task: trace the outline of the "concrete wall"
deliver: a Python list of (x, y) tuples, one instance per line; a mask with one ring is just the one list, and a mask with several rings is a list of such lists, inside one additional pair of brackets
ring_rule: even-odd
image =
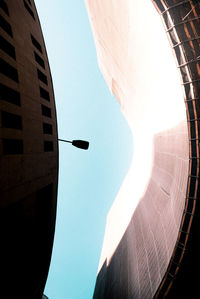
[[(11, 286), (9, 293), (5, 298), (41, 298), (47, 277), (51, 254), (54, 232), (57, 194), (58, 160), (57, 129), (55, 103), (51, 75), (46, 50), (34, 1), (21, 1), (10, 0), (1, 2), (0, 9), (1, 20), (0, 34), (5, 46), (1, 41), (0, 54), (3, 64), (8, 63), (5, 69), (1, 67), (0, 81), (1, 85), (0, 112), (0, 122), (1, 126), (0, 133), (0, 184), (1, 242), (1, 258), (4, 281), (2, 285), (2, 291), (8, 292), (8, 286)], [(14, 103), (11, 95), (5, 95), (4, 86), (18, 92), (20, 103)], [(12, 114), (12, 117), (19, 116), (22, 124), (21, 129), (10, 121), (4, 112)], [(21, 149), (15, 148), (15, 143), (6, 146), (7, 140), (21, 140)], [(48, 134), (43, 131), (43, 122), (52, 126), (52, 134)], [(13, 79), (12, 75), (5, 73), (14, 66), (19, 80)], [(51, 109), (51, 117), (44, 116), (41, 105)], [(40, 86), (49, 93), (49, 101), (40, 95)], [(37, 69), (42, 72), (47, 79), (47, 84), (38, 78)], [(15, 57), (11, 56), (6, 41), (14, 48)], [(44, 66), (37, 62), (34, 53), (44, 61)], [(32, 42), (31, 34), (39, 44), (39, 48)]]

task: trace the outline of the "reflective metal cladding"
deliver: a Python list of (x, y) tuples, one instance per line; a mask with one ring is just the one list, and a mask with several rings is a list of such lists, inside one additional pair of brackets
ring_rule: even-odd
[(200, 154), (200, 12), (200, 2), (195, 0), (191, 1), (181, 0), (153, 0), (127, 1), (85, 0), (94, 36), (99, 66), (110, 89), (117, 99), (133, 133), (135, 147), (132, 165), (108, 214), (106, 228), (94, 294), (94, 299), (159, 298), (193, 298), (199, 293), (197, 272), (200, 266), (199, 251), (200, 238), (199, 221), (200, 180), (199, 176), (200, 168), (199, 162)]

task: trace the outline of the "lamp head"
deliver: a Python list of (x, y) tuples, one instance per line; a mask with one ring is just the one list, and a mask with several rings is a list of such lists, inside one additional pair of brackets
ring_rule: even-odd
[(86, 150), (89, 148), (89, 142), (88, 141), (80, 140), (73, 140), (72, 143), (73, 146)]

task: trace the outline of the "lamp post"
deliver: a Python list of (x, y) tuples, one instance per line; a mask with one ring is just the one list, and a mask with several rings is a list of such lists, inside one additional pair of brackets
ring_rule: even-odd
[(76, 140), (70, 141), (62, 139), (58, 139), (58, 141), (60, 141), (70, 143), (74, 146), (79, 148), (82, 149), (87, 150), (89, 147), (89, 143), (88, 141), (80, 140)]

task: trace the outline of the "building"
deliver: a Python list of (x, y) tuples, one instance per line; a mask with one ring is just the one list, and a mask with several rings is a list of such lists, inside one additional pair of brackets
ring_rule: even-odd
[(0, 169), (0, 231), (1, 242), (0, 257), (1, 285), (0, 298), (28, 298), (41, 299), (47, 278), (51, 256), (54, 234), (57, 195), (58, 163), (57, 127), (54, 95), (49, 65), (42, 32), (35, 5), (33, 0), (24, 0), (20, 1), (9, 0), (0, 2), (0, 60), (1, 64), (0, 85)]
[(94, 294), (94, 299), (181, 298), (195, 298), (199, 292), (198, 280), (200, 232), (199, 204), (200, 196), (199, 158), (200, 110), (200, 70), (199, 66), (200, 48), (200, 2), (195, 0), (191, 1), (173, 0), (129, 0), (110, 1), (102, 0), (85, 0), (95, 40), (99, 66), (107, 84), (119, 102), (122, 110), (133, 132), (134, 140), (134, 155), (131, 167), (107, 216), (107, 223)]

